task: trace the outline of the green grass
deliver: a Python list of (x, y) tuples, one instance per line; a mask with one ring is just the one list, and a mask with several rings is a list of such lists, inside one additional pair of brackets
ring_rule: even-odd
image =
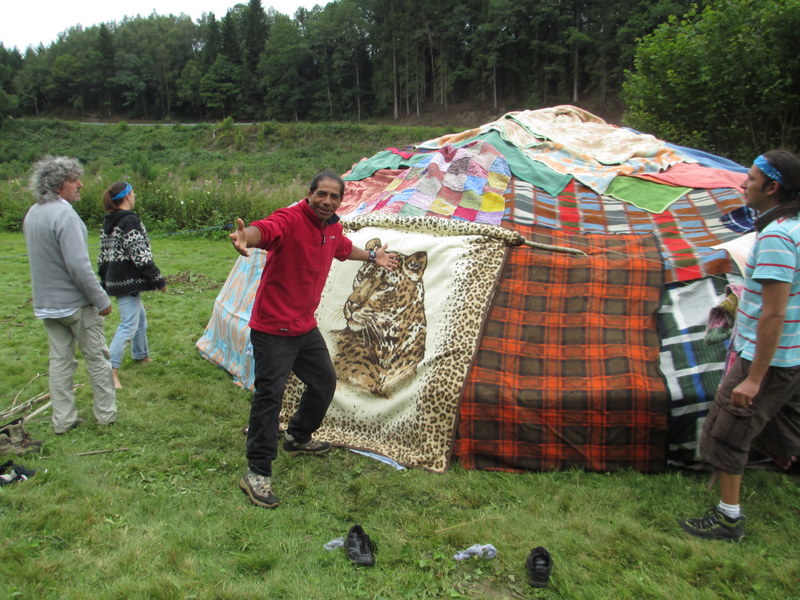
[[(38, 473), (29, 481), (0, 488), (0, 598), (43, 599), (221, 599), (500, 598), (605, 599), (799, 599), (800, 478), (776, 472), (754, 471), (746, 474), (743, 497), (748, 536), (742, 544), (704, 542), (685, 535), (675, 523), (676, 516), (698, 516), (718, 497), (705, 491), (706, 474), (673, 471), (662, 474), (561, 472), (516, 474), (468, 471), (456, 464), (444, 475), (418, 470), (398, 471), (343, 449), (335, 449), (327, 458), (280, 456), (275, 465), (275, 486), (283, 505), (273, 511), (252, 506), (236, 485), (245, 467), (243, 427), (248, 416), (249, 394), (234, 386), (226, 372), (200, 358), (194, 344), (204, 331), (217, 293), (237, 256), (221, 233), (209, 240), (185, 236), (153, 237), (153, 251), (170, 282), (167, 292), (145, 294), (154, 363), (142, 365), (126, 360), (119, 374), (125, 387), (118, 395), (119, 424), (101, 430), (91, 417), (91, 394), (86, 385), (77, 391), (79, 409), (88, 422), (65, 436), (54, 436), (46, 414), (28, 424), (34, 438), (44, 440), (42, 454), (15, 459)], [(0, 408), (47, 390), (47, 377), (32, 378), (48, 370), (45, 329), (33, 318), (25, 246), (20, 234), (0, 233), (0, 324), (3, 334), (0, 365)], [(360, 523), (380, 546), (376, 568), (356, 569), (341, 550), (325, 551), (323, 544), (345, 534), (353, 523)], [(527, 586), (523, 564), (531, 547), (547, 546), (555, 562), (550, 588), (538, 592)], [(476, 543), (492, 543), (499, 551), (495, 560), (454, 561), (451, 555)], [(106, 319), (109, 338), (116, 326), (116, 311)], [(88, 382), (83, 360), (76, 381)], [(97, 236), (90, 236), (91, 255), (96, 256)]]
[(236, 217), (257, 219), (278, 208), (303, 197), (313, 176), (327, 168), (343, 174), (355, 163), (387, 147), (418, 143), (454, 130), (445, 128), (344, 124), (283, 124), (270, 122), (251, 125), (216, 124), (131, 126), (124, 123), (91, 125), (55, 120), (19, 119), (4, 122), (0, 135), (0, 231), (19, 231), (23, 217), (32, 200), (27, 185), (32, 164), (46, 154), (75, 156), (81, 160), (86, 170), (82, 199), (75, 208), (92, 229), (103, 220), (102, 193), (115, 180), (131, 181), (137, 193), (137, 211), (152, 233), (226, 225)]

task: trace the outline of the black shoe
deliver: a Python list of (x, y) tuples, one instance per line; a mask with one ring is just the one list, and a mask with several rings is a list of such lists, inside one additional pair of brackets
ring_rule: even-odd
[(279, 500), (272, 491), (271, 482), (271, 477), (260, 475), (248, 469), (242, 478), (239, 483), (240, 488), (247, 494), (252, 503), (258, 506), (268, 508), (276, 508), (279, 504)]
[(301, 443), (296, 441), (292, 435), (286, 432), (284, 436), (283, 448), (288, 454), (293, 456), (298, 455), (323, 455), (328, 453), (331, 449), (331, 444), (328, 442), (314, 440), (313, 438), (306, 442)]
[(690, 534), (705, 539), (723, 539), (721, 540), (740, 542), (745, 536), (744, 526), (743, 523), (745, 519), (744, 515), (734, 519), (727, 516), (723, 513), (714, 505), (704, 517), (679, 520), (677, 521), (683, 529)]
[(84, 419), (79, 417), (73, 423), (63, 430), (59, 431), (55, 431), (55, 435), (62, 435), (76, 428), (84, 422)]
[(525, 565), (529, 578), (530, 585), (535, 588), (542, 588), (547, 587), (552, 567), (552, 560), (548, 551), (543, 547), (540, 546), (532, 549), (526, 561)]
[(377, 553), (377, 546), (364, 531), (360, 525), (353, 525), (349, 531), (345, 543), (345, 547), (347, 551), (349, 559), (355, 564), (359, 566), (374, 566), (375, 562), (375, 558), (374, 554)]

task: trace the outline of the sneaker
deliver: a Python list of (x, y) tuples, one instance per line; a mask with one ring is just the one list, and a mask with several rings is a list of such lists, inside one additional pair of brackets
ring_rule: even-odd
[(262, 475), (255, 473), (248, 469), (242, 478), (239, 483), (240, 488), (247, 494), (252, 503), (260, 507), (273, 508), (279, 506), (279, 500), (272, 491), (271, 482), (271, 477)]
[(353, 525), (349, 531), (345, 543), (345, 548), (351, 561), (358, 566), (374, 566), (375, 562), (375, 557), (374, 555), (377, 551), (377, 546), (364, 531), (360, 525)]
[(79, 417), (72, 424), (66, 428), (60, 431), (55, 431), (55, 435), (62, 435), (76, 428), (84, 422), (84, 419)]
[(331, 449), (331, 444), (328, 442), (314, 440), (313, 438), (306, 442), (301, 443), (296, 441), (292, 435), (286, 432), (284, 437), (283, 448), (288, 454), (293, 456), (298, 455), (323, 455), (328, 453)]
[(540, 546), (532, 549), (526, 561), (525, 566), (528, 576), (530, 585), (535, 588), (542, 588), (547, 587), (552, 567), (552, 561), (550, 553), (543, 547)]
[(717, 506), (713, 506), (704, 517), (678, 520), (681, 527), (688, 533), (697, 537), (708, 539), (719, 539), (737, 542), (744, 538), (745, 534), (743, 523), (745, 519), (744, 515), (734, 519), (726, 515), (719, 510)]

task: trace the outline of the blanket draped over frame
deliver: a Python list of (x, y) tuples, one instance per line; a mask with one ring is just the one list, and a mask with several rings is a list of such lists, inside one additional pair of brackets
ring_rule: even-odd
[(214, 308), (204, 333), (196, 343), (198, 350), (204, 358), (229, 372), (235, 384), (246, 389), (252, 389), (254, 377), (253, 353), (249, 338), (249, 321), (252, 307), (266, 258), (266, 252), (256, 248), (251, 248), (249, 257), (239, 256), (215, 301)]
[[(326, 340), (340, 378), (332, 404), (317, 435), (333, 444), (382, 454), (402, 464), (442, 473), (448, 468), (461, 392), (479, 340), (480, 330), (509, 245), (519, 237), (505, 228), (459, 221), (375, 214), (342, 222), (355, 245), (363, 248), (370, 240), (378, 239), (407, 263), (414, 257), (415, 264), (425, 263), (418, 286), (395, 281), (383, 306), (370, 306), (370, 297), (360, 300), (366, 311), (382, 308), (377, 318), (402, 325), (405, 313), (412, 313), (419, 357), (400, 342), (389, 340), (369, 362), (386, 366), (378, 375), (393, 383), (378, 393), (351, 374), (359, 367), (351, 365), (367, 350), (355, 348), (352, 340), (358, 337), (347, 331), (353, 325), (345, 315), (344, 305), (358, 295), (367, 295), (359, 282), (368, 264), (355, 261), (334, 262), (317, 312), (318, 326)], [(248, 259), (240, 257), (217, 300), (214, 314), (197, 346), (204, 357), (230, 371), (238, 385), (253, 388), (252, 356), (247, 323), (265, 256), (261, 250)], [(284, 395), (281, 422), (284, 429), (296, 408), (304, 386), (292, 375)], [(411, 358), (414, 364), (403, 373), (393, 373), (391, 369), (407, 364)], [(394, 337), (401, 338), (411, 328), (398, 327)], [(419, 322), (425, 322), (424, 332), (419, 332)], [(388, 328), (384, 323), (377, 331), (385, 332)], [(404, 266), (397, 275), (403, 277)]]
[(561, 469), (576, 466), (597, 471), (631, 468), (647, 473), (664, 469), (667, 437), (668, 394), (659, 371), (659, 342), (655, 322), (663, 280), (662, 264), (654, 235), (577, 235), (534, 227), (518, 229), (528, 240), (578, 247), (590, 255), (583, 257), (515, 248), (510, 251), (462, 401), (455, 454), (465, 468), (512, 471)]

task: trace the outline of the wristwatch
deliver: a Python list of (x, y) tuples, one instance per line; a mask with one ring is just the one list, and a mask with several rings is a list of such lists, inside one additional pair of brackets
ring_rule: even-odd
[(372, 250), (369, 250), (368, 262), (373, 263), (377, 262), (376, 261), (376, 251)]

